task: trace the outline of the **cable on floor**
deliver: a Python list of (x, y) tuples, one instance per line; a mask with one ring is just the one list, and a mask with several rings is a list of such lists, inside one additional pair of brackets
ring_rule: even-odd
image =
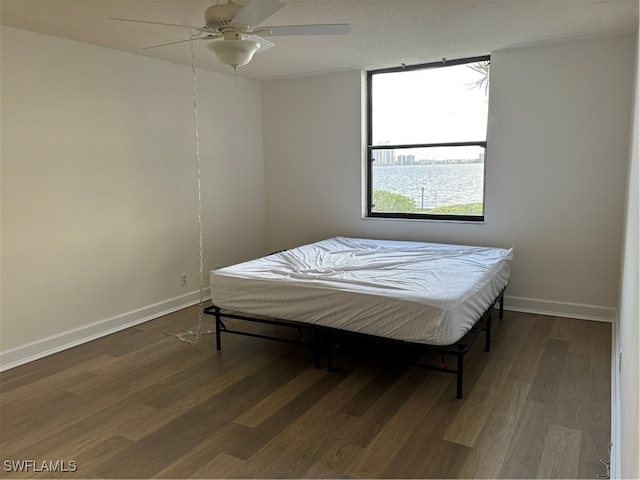
[(605, 466), (606, 470), (606, 474), (598, 474), (597, 477), (599, 479), (609, 479), (610, 477), (610, 465), (611, 451), (612, 443), (609, 443), (608, 448), (609, 456), (609, 460), (602, 459), (598, 460)]

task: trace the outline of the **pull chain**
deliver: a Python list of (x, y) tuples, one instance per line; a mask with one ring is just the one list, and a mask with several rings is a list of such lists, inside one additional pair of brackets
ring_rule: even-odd
[(204, 283), (203, 232), (201, 188), (201, 176), (200, 161), (199, 138), (198, 119), (197, 96), (196, 74), (194, 48), (194, 41), (190, 45), (191, 50), (192, 70), (193, 100), (194, 130), (195, 155), (197, 198), (197, 216), (199, 228), (199, 292), (200, 294), (198, 306), (198, 323), (197, 330), (165, 330), (164, 333), (168, 335), (174, 336), (180, 340), (191, 345), (197, 344), (201, 335), (214, 333), (213, 330), (202, 331), (203, 315)]

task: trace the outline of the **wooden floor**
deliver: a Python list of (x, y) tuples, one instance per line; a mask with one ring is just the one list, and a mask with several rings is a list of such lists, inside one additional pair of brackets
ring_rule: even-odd
[[(3, 478), (332, 478), (594, 478), (607, 472), (600, 459), (607, 459), (610, 434), (610, 324), (506, 312), (503, 320), (494, 322), (492, 352), (485, 353), (479, 340), (465, 363), (465, 399), (456, 400), (454, 375), (392, 365), (389, 360), (360, 349), (337, 355), (335, 373), (313, 369), (310, 348), (235, 335), (223, 336), (224, 350), (216, 352), (213, 335), (203, 336), (195, 347), (163, 334), (167, 328), (193, 328), (197, 323), (197, 310), (190, 308), (0, 374), (1, 456)], [(21, 464), (28, 471), (16, 472)]]

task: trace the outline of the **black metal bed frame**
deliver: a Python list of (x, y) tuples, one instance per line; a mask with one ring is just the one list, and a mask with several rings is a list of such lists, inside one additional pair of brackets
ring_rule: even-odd
[[(204, 309), (204, 314), (215, 316), (216, 350), (221, 351), (221, 332), (311, 346), (314, 350), (314, 367), (320, 369), (322, 354), (326, 353), (328, 371), (334, 371), (334, 353), (337, 349), (336, 337), (345, 335), (374, 340), (396, 345), (410, 345), (417, 348), (422, 352), (441, 354), (442, 361), (440, 365), (411, 362), (411, 366), (448, 373), (456, 375), (456, 397), (461, 400), (463, 392), (464, 356), (468, 353), (481, 330), (485, 332), (485, 351), (489, 353), (491, 342), (491, 328), (492, 312), (499, 302), (499, 318), (503, 319), (504, 309), (504, 295), (505, 287), (497, 297), (475, 323), (471, 329), (455, 344), (444, 346), (437, 346), (393, 339), (301, 322), (267, 317), (259, 317), (222, 309), (215, 305), (210, 306)], [(288, 338), (230, 329), (224, 324), (223, 319), (232, 319), (290, 328), (297, 329), (300, 335), (298, 341)], [(450, 368), (445, 360), (445, 356), (456, 357), (456, 368)], [(305, 336), (305, 332), (311, 333), (311, 341)]]

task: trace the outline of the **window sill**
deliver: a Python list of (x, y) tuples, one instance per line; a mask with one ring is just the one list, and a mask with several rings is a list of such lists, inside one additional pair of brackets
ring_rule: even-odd
[(390, 217), (374, 216), (362, 215), (361, 219), (367, 221), (389, 221), (398, 222), (439, 223), (437, 224), (446, 223), (481, 225), (485, 225), (485, 219), (479, 220), (455, 219), (448, 219), (424, 218), (402, 217)]

